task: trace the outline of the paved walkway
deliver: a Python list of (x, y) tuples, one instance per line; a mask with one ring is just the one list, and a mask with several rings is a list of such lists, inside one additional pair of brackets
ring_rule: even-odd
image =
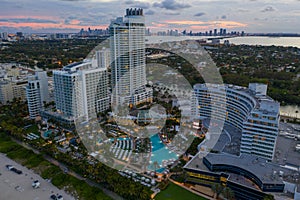
[[(61, 194), (65, 200), (74, 200), (74, 197), (66, 193), (62, 190), (60, 190), (54, 186), (49, 182), (45, 180), (31, 170), (19, 164), (5, 156), (4, 154), (0, 153), (0, 186), (1, 190), (0, 199), (15, 200), (19, 199), (30, 200), (39, 200), (50, 199), (50, 195), (55, 194)], [(16, 168), (22, 171), (23, 173), (19, 175), (14, 172), (7, 169), (5, 165), (12, 165)], [(32, 188), (32, 182), (39, 179), (40, 184), (40, 188), (36, 189)]]
[[(83, 177), (79, 174), (73, 171), (69, 170), (67, 170), (67, 173), (72, 176), (80, 180), (85, 180), (85, 182), (91, 186), (96, 187), (100, 189), (108, 196), (115, 200), (123, 200), (123, 198), (117, 194), (105, 188), (99, 184), (96, 183), (90, 180)], [(66, 165), (60, 162), (49, 156), (45, 155), (44, 156), (44, 157), (46, 160), (59, 167), (64, 171), (69, 168)], [(39, 154), (41, 153), (27, 144), (23, 142), (21, 142), (12, 138), (14, 141), (26, 148), (34, 151), (34, 153)]]

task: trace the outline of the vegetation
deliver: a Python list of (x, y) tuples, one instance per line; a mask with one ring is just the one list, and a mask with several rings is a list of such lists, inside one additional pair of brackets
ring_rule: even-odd
[(19, 63), (25, 66), (33, 68), (35, 66), (45, 69), (46, 68), (50, 69), (59, 68), (72, 62), (80, 61), (84, 59), (92, 49), (98, 45), (103, 40), (99, 39), (91, 39), (87, 40), (81, 39), (69, 39), (67, 40), (21, 40), (8, 45), (8, 48), (4, 48), (1, 52), (0, 58), (1, 62), (14, 62)]
[[(48, 155), (69, 166), (72, 170), (89, 178), (100, 184), (110, 190), (115, 192), (126, 199), (133, 199), (146, 200), (150, 199), (151, 191), (149, 188), (120, 175), (117, 170), (112, 169), (102, 163), (98, 163), (95, 159), (93, 166), (87, 156), (87, 154), (81, 142), (79, 145), (80, 153), (86, 157), (73, 159), (74, 154), (72, 153), (67, 154), (59, 152), (54, 143), (50, 144), (44, 146), (45, 142), (42, 138), (38, 140), (32, 142), (28, 142), (31, 146)], [(15, 100), (7, 105), (0, 105), (0, 131), (4, 132), (23, 142), (25, 134), (30, 131), (35, 132), (37, 127), (34, 125), (27, 128), (19, 128), (34, 124), (34, 122), (25, 118), (28, 114), (26, 103), (16, 100)], [(0, 144), (0, 150), (7, 153), (14, 159), (16, 159), (26, 166), (31, 167), (37, 167), (43, 160), (40, 155), (36, 155), (28, 150), (21, 151), (20, 146), (9, 140), (7, 140)], [(53, 178), (54, 183), (58, 186), (64, 186), (67, 182), (68, 178), (62, 175)], [(74, 186), (74, 189), (82, 190)], [(26, 157), (26, 160), (21, 160)], [(61, 180), (58, 178), (64, 178)], [(83, 186), (83, 183), (79, 184)]]
[(70, 175), (64, 174), (60, 168), (52, 164), (44, 159), (42, 155), (33, 153), (33, 151), (26, 149), (20, 145), (14, 142), (4, 133), (0, 133), (0, 153), (6, 153), (8, 157), (31, 169), (35, 170), (38, 173), (44, 178), (51, 179), (53, 184), (54, 185), (61, 189), (66, 186), (70, 188), (69, 192), (75, 190), (80, 199), (99, 199), (107, 200), (111, 199), (103, 193), (100, 189), (93, 187), (89, 186), (85, 181), (79, 180)]
[(175, 183), (170, 182), (166, 189), (160, 192), (155, 198), (155, 200), (180, 200), (184, 199), (193, 200), (204, 200), (206, 199), (193, 193), (181, 187), (174, 184)]
[[(300, 97), (299, 93), (300, 89), (300, 80), (296, 75), (300, 73), (299, 54), (299, 49), (292, 47), (262, 46), (232, 45), (232, 46), (219, 45), (212, 49), (207, 50), (219, 69), (224, 83), (243, 86), (247, 86), (251, 82), (265, 83), (268, 84), (268, 95), (282, 104), (291, 104), (300, 105)], [(155, 59), (149, 59), (146, 61), (151, 62), (158, 63), (170, 66), (179, 71), (190, 83), (192, 85), (196, 83), (204, 83), (203, 79), (193, 66), (185, 60), (176, 55), (171, 55), (168, 59), (164, 58)], [(150, 49), (149, 52), (155, 53), (156, 51)]]
[(187, 149), (186, 154), (195, 155), (198, 151), (198, 146), (204, 139), (204, 137), (200, 138), (201, 137), (198, 137), (194, 138), (194, 139), (189, 148)]

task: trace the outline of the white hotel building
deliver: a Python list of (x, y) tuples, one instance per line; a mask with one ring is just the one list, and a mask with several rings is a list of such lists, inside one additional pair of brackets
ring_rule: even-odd
[(117, 105), (124, 104), (133, 104), (135, 105), (147, 101), (152, 101), (152, 90), (145, 87), (146, 83), (146, 73), (145, 40), (145, 19), (143, 13), (143, 9), (127, 9), (125, 18), (119, 17), (111, 22), (109, 29), (111, 38), (110, 39), (111, 59), (112, 63), (111, 68), (112, 75), (111, 77), (113, 93), (113, 103)]
[(49, 94), (48, 83), (48, 79), (46, 71), (37, 71), (34, 76), (29, 76), (28, 79), (28, 84), (26, 87), (26, 95), (28, 104), (29, 114), (31, 119), (35, 119), (36, 117), (40, 116), (40, 113), (44, 106), (44, 102), (49, 102)]
[(202, 118), (213, 118), (219, 120), (225, 120), (225, 123), (237, 127), (242, 133), (240, 152), (243, 153), (248, 153), (262, 157), (268, 160), (272, 160), (274, 155), (276, 141), (278, 133), (279, 117), (279, 112), (280, 104), (266, 95), (267, 89), (267, 85), (264, 84), (250, 83), (248, 88), (238, 86), (228, 85), (198, 84), (194, 85), (194, 89), (198, 102), (197, 108), (195, 108), (198, 117)]
[(110, 62), (104, 60), (107, 59), (107, 50), (101, 50), (100, 52), (96, 52), (96, 59), (90, 60), (85, 60), (81, 62), (71, 64), (66, 66), (60, 71), (53, 71), (54, 83), (55, 100), (56, 106), (57, 111), (65, 117), (74, 119), (81, 118), (88, 120), (92, 118), (95, 118), (97, 113), (102, 112), (108, 109), (110, 101), (108, 87), (108, 79), (107, 68), (106, 64)]

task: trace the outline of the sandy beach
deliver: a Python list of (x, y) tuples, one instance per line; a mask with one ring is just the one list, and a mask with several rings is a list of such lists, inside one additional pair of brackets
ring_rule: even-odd
[[(51, 194), (61, 194), (65, 200), (74, 200), (75, 198), (67, 194), (39, 176), (39, 175), (34, 173), (33, 171), (26, 168), (5, 156), (4, 154), (0, 153), (0, 174), (1, 172), (0, 179), (0, 200), (45, 200), (50, 199)], [(7, 169), (5, 165), (12, 165), (23, 172), (22, 174), (18, 174), (14, 172)], [(32, 186), (32, 182), (35, 180), (39, 180), (40, 184), (40, 188), (34, 189)]]

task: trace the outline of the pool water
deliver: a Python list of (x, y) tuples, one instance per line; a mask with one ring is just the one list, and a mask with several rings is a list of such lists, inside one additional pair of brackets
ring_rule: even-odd
[(46, 130), (48, 131), (45, 131), (43, 135), (44, 135), (45, 138), (49, 138), (52, 133), (52, 131), (50, 130)]
[[(156, 170), (157, 172), (164, 171), (164, 169), (162, 165), (164, 159), (165, 160), (173, 159), (177, 160), (178, 158), (177, 154), (173, 152), (170, 151), (161, 141), (157, 133), (150, 138), (150, 139), (152, 143), (152, 150), (151, 163), (148, 167), (149, 170), (154, 170), (156, 167)], [(153, 162), (157, 162), (159, 166), (154, 166)]]

